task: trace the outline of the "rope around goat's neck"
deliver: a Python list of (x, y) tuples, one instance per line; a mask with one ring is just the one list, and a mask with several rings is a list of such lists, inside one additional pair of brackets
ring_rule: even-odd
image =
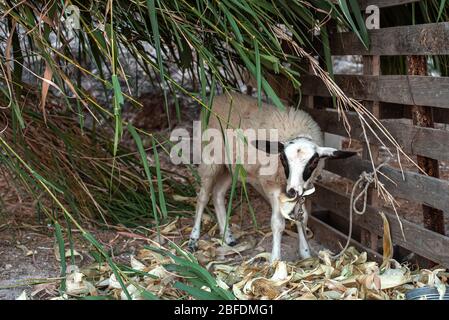
[[(363, 215), (366, 211), (368, 195), (368, 190), (371, 184), (375, 182), (375, 173), (385, 164), (383, 163), (376, 168), (374, 172), (368, 173), (364, 171), (360, 174), (359, 178), (355, 183), (352, 189), (350, 200), (349, 228), (346, 244), (345, 245), (339, 254), (332, 256), (331, 254), (331, 259), (335, 260), (341, 257), (349, 247), (351, 241), (353, 228), (353, 212), (359, 215)], [(357, 210), (357, 203), (363, 196), (363, 206), (361, 210)], [(363, 190), (354, 198), (357, 188), (361, 188)], [(364, 181), (366, 183), (362, 188), (361, 185)]]

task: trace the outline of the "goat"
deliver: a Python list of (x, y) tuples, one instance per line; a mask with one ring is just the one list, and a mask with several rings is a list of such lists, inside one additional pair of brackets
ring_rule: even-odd
[[(265, 166), (258, 161), (254, 164), (243, 163), (242, 165), (246, 172), (245, 180), (257, 190), (270, 204), (272, 209), (271, 224), (273, 240), (271, 258), (272, 262), (281, 259), (281, 241), (282, 233), (285, 227), (285, 219), (281, 213), (282, 199), (300, 197), (306, 194), (313, 186), (314, 179), (318, 176), (324, 165), (324, 159), (338, 159), (353, 156), (354, 152), (342, 151), (332, 148), (323, 147), (323, 134), (317, 123), (304, 111), (291, 108), (281, 110), (265, 102), (259, 107), (257, 99), (241, 94), (234, 93), (215, 97), (209, 122), (209, 128), (222, 129), (229, 124), (236, 128), (245, 129), (277, 129), (279, 141), (256, 140), (246, 142), (259, 150), (265, 152), (269, 162), (281, 160), (274, 173), (270, 175), (262, 175), (261, 170)], [(220, 231), (224, 238), (225, 243), (231, 246), (237, 244), (230, 229), (226, 227), (226, 217), (225, 196), (232, 183), (232, 173), (226, 164), (214, 163), (203, 161), (199, 167), (199, 173), (201, 180), (201, 188), (198, 195), (194, 225), (190, 237), (189, 246), (190, 250), (196, 250), (200, 232), (202, 214), (209, 200), (211, 193), (216, 213)], [(299, 253), (301, 258), (307, 258), (311, 256), (305, 232), (308, 217), (307, 206), (303, 203), (297, 203), (294, 208), (295, 214), (302, 209), (303, 215), (301, 221), (296, 221), (299, 237)]]

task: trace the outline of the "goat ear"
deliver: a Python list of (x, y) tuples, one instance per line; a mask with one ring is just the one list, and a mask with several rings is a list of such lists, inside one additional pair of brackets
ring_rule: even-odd
[(320, 147), (317, 151), (320, 157), (320, 158), (337, 159), (343, 159), (351, 157), (358, 154), (356, 152), (339, 150), (334, 148)]
[(254, 146), (259, 150), (266, 152), (268, 154), (278, 154), (284, 151), (284, 144), (280, 142), (274, 142), (263, 140), (255, 140), (250, 143)]

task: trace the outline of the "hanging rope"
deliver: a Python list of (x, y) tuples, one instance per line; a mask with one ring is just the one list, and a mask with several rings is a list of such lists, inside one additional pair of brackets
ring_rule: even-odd
[[(352, 237), (353, 221), (353, 212), (359, 215), (363, 215), (366, 211), (368, 196), (368, 191), (371, 184), (375, 182), (375, 173), (386, 163), (383, 163), (376, 168), (374, 172), (368, 173), (364, 171), (360, 174), (359, 178), (355, 183), (352, 189), (350, 200), (349, 226), (349, 230), (347, 238), (347, 242), (340, 253), (330, 257), (333, 259), (337, 259), (342, 256), (349, 246)], [(360, 211), (357, 207), (357, 204), (363, 197), (363, 205)], [(357, 189), (362, 189), (357, 196), (355, 196)]]

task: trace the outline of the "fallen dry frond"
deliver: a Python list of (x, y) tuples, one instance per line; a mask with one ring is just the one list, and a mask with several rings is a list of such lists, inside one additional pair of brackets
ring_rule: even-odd
[[(144, 237), (131, 231), (123, 233), (126, 237), (149, 243), (152, 247), (142, 246), (129, 259), (129, 263), (121, 269), (126, 275), (125, 284), (131, 299), (144, 299), (151, 297), (165, 299), (200, 299), (205, 295), (221, 299), (257, 300), (262, 299), (285, 300), (359, 300), (364, 299), (387, 300), (405, 299), (406, 292), (412, 289), (428, 286), (437, 288), (442, 295), (446, 287), (448, 274), (444, 269), (424, 270), (412, 270), (405, 264), (400, 264), (391, 258), (391, 252), (385, 252), (383, 264), (369, 260), (366, 252), (359, 252), (352, 246), (337, 259), (332, 259), (332, 253), (327, 250), (321, 250), (316, 257), (300, 261), (269, 263), (270, 255), (261, 248), (253, 235), (242, 232), (236, 234), (240, 242), (236, 247), (228, 247), (215, 237), (215, 233), (207, 240), (199, 240), (199, 250), (193, 255), (180, 248), (187, 243), (176, 244), (170, 240), (176, 237), (184, 238), (189, 232), (188, 228), (181, 232), (178, 227), (180, 221), (175, 221), (161, 227), (161, 236), (166, 244), (162, 245), (155, 241), (155, 235)], [(63, 296), (53, 297), (53, 299), (68, 299), (76, 297), (101, 296), (117, 299), (128, 299), (111, 268), (105, 263), (95, 263), (86, 267), (69, 266), (66, 278), (66, 291)], [(392, 245), (388, 236), (385, 240), (385, 247)], [(210, 221), (204, 224), (208, 227), (213, 227)], [(217, 295), (217, 290), (225, 294)]]

